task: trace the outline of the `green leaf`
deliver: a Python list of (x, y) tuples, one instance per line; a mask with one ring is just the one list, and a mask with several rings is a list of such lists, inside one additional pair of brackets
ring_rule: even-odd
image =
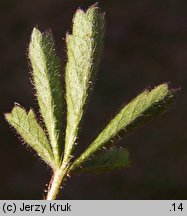
[(61, 149), (60, 149), (62, 129), (62, 88), (60, 68), (60, 64), (58, 59), (55, 53), (54, 44), (51, 33), (49, 32), (42, 34), (38, 29), (34, 28), (32, 33), (31, 40), (29, 47), (29, 58), (31, 62), (33, 70), (33, 74), (34, 84), (36, 89), (37, 97), (40, 109), (40, 111), (46, 126), (50, 140), (52, 146), (53, 152), (57, 166), (59, 166), (61, 157)]
[(122, 109), (112, 120), (93, 142), (77, 160), (73, 164), (71, 168), (73, 171), (77, 167), (81, 165), (84, 161), (88, 160), (89, 157), (100, 149), (105, 145), (121, 131), (126, 134), (131, 130), (139, 126), (160, 113), (166, 110), (171, 103), (174, 99), (176, 95), (176, 90), (169, 89), (168, 84), (162, 84), (150, 91), (146, 90), (139, 95)]
[(53, 168), (54, 168), (54, 162), (52, 150), (47, 138), (43, 130), (37, 121), (34, 113), (33, 110), (30, 110), (27, 115), (26, 111), (22, 108), (16, 105), (13, 109), (11, 113), (4, 114), (9, 124), (15, 128), (18, 133), (23, 139), (24, 141), (32, 147), (45, 162)]
[(77, 170), (76, 173), (95, 173), (106, 172), (110, 172), (116, 169), (122, 169), (128, 167), (130, 164), (129, 158), (129, 154), (127, 150), (123, 148), (119, 149), (115, 147), (112, 147), (104, 153), (103, 153), (96, 157), (92, 158), (84, 163), (82, 167)]
[(74, 146), (75, 141), (77, 137), (78, 127), (83, 114), (83, 109), (86, 99), (88, 95), (88, 90), (90, 86), (91, 82), (91, 78), (95, 73), (99, 63), (100, 59), (103, 42), (104, 26), (104, 16), (96, 5), (94, 5), (85, 12), (78, 9), (73, 20), (73, 28), (72, 35), (67, 34), (66, 40), (67, 44), (67, 50), (68, 60), (66, 68), (66, 75), (65, 79), (66, 83), (66, 90), (67, 112), (67, 123), (65, 144), (64, 163), (67, 163), (71, 156)]

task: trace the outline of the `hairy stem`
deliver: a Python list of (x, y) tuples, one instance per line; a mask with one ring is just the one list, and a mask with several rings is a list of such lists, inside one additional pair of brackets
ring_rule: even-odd
[(48, 190), (48, 194), (47, 195), (46, 200), (55, 200), (59, 192), (60, 188), (62, 184), (65, 180), (67, 175), (67, 170), (68, 168), (63, 166), (63, 164), (60, 169), (56, 170), (55, 170), (54, 174), (51, 179)]

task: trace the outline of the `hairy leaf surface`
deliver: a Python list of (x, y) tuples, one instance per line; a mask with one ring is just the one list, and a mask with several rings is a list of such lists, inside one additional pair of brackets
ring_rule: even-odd
[(146, 90), (134, 99), (121, 110), (98, 136), (93, 142), (85, 151), (74, 163), (71, 168), (74, 169), (85, 161), (93, 154), (106, 144), (122, 130), (125, 134), (129, 132), (129, 130), (138, 126), (167, 109), (169, 104), (172, 102), (176, 95), (176, 91), (169, 89), (168, 84), (162, 84), (150, 91)]
[(99, 8), (95, 6), (92, 6), (85, 12), (81, 10), (77, 11), (73, 20), (73, 30), (71, 35), (68, 34), (66, 38), (67, 46), (68, 61), (66, 68), (66, 90), (67, 112), (67, 121), (66, 136), (64, 162), (68, 161), (72, 152), (77, 135), (79, 124), (83, 114), (83, 108), (88, 94), (88, 90), (91, 82), (91, 77), (96, 71), (100, 58), (102, 48), (104, 29), (104, 15), (101, 13)]
[(29, 56), (32, 66), (33, 70), (33, 74), (34, 84), (36, 89), (37, 97), (41, 113), (46, 126), (52, 147), (56, 163), (60, 164), (61, 151), (60, 147), (61, 143), (62, 125), (62, 85), (61, 80), (60, 65), (59, 60), (55, 53), (54, 44), (51, 33), (47, 32), (42, 34), (38, 29), (34, 28), (32, 33), (31, 40), (29, 48)]
[(53, 168), (54, 168), (53, 153), (51, 147), (45, 134), (43, 130), (37, 121), (34, 113), (32, 109), (27, 113), (24, 109), (18, 106), (15, 106), (12, 111), (13, 112), (5, 114), (5, 116), (10, 125), (14, 127), (18, 133), (24, 140), (24, 141), (32, 147), (45, 162)]

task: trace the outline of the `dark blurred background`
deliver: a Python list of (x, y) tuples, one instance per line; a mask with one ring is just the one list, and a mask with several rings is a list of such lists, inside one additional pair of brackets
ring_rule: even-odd
[[(118, 144), (127, 147), (131, 154), (132, 167), (128, 169), (100, 175), (85, 175), (72, 177), (67, 183), (62, 193), (62, 199), (187, 199), (187, 84), (187, 0), (118, 0), (112, 1), (99, 1), (102, 10), (106, 12), (106, 20), (107, 26), (105, 38), (105, 44), (102, 61), (96, 80), (95, 90), (90, 99), (82, 127), (79, 140), (79, 147), (83, 150), (123, 105), (147, 87), (154, 86), (163, 82), (171, 82), (171, 87), (182, 87), (181, 93), (172, 109), (165, 115), (153, 121), (121, 140)], [(30, 81), (28, 62), (26, 54), (32, 29), (36, 24), (42, 31), (50, 27), (53, 31), (58, 53), (61, 57), (63, 68), (66, 60), (64, 39), (66, 32), (71, 30), (71, 19), (77, 7), (85, 9), (96, 1), (66, 0), (43, 0), (21, 1), (1, 0), (0, 5), (0, 141), (0, 186), (0, 199), (42, 199), (44, 189), (50, 178), (50, 170), (35, 156), (23, 146), (4, 119), (3, 113), (11, 111), (14, 102), (18, 102), (26, 108), (34, 107), (38, 111), (37, 103), (33, 95), (34, 91)]]

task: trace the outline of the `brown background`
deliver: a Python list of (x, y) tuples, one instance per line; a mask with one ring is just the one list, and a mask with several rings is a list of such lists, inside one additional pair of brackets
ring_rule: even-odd
[[(97, 76), (95, 90), (90, 99), (82, 127), (79, 140), (79, 146), (82, 151), (118, 110), (121, 106), (147, 87), (170, 81), (173, 87), (182, 87), (182, 91), (174, 107), (164, 116), (155, 120), (128, 136), (123, 138), (118, 145), (126, 146), (131, 153), (132, 167), (126, 170), (117, 171), (110, 174), (77, 176), (68, 181), (63, 192), (63, 199), (187, 199), (187, 76), (187, 5), (186, 0), (133, 0), (119, 0), (109, 1), (100, 1), (100, 5), (106, 13), (107, 28), (105, 38), (105, 46), (101, 66)], [(5, 121), (3, 114), (11, 110), (14, 102), (18, 102), (26, 108), (33, 107), (37, 110), (37, 104), (33, 94), (34, 90), (29, 79), (29, 70), (26, 54), (30, 36), (33, 26), (38, 25), (42, 31), (47, 28), (52, 28), (56, 40), (57, 52), (61, 56), (63, 67), (66, 59), (65, 55), (64, 40), (66, 31), (70, 30), (73, 13), (80, 6), (85, 9), (95, 1), (51, 0), (34, 0), (30, 1), (22, 0), (13, 1), (9, 0), (2, 0), (0, 8), (0, 131), (0, 199), (41, 199), (43, 195), (43, 190), (50, 177), (50, 172), (42, 162), (22, 145)]]

